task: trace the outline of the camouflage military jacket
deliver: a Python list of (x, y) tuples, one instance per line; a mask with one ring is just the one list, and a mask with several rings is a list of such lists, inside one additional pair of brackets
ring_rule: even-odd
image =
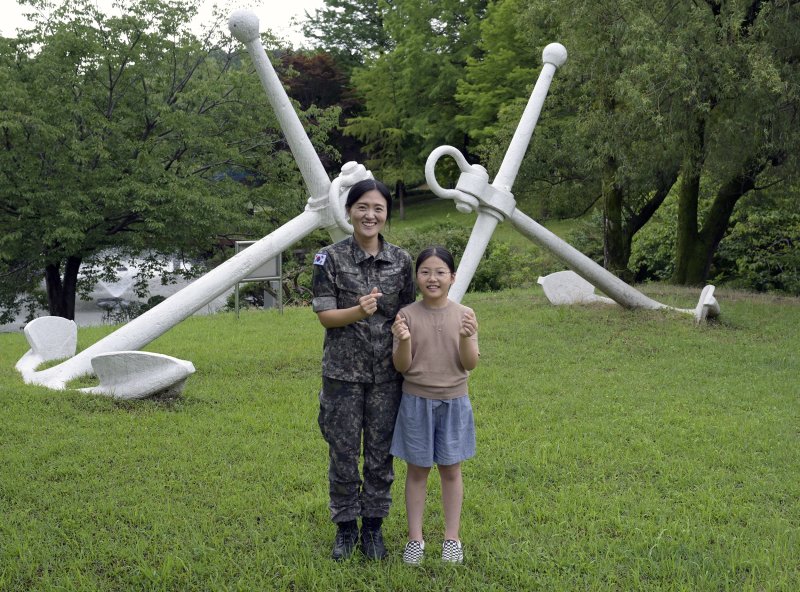
[(381, 251), (374, 257), (364, 252), (351, 236), (325, 248), (315, 255), (313, 269), (313, 297), (312, 305), (314, 312), (357, 306), (359, 297), (367, 294), (376, 286), (383, 295), (379, 300), (376, 313), (366, 319), (341, 327), (326, 330), (322, 366), (323, 376), (334, 379), (355, 382), (381, 383), (402, 378), (394, 368), (392, 360), (392, 339), (391, 326), (399, 309), (415, 300), (415, 293), (411, 257), (406, 251), (383, 240), (381, 235)]

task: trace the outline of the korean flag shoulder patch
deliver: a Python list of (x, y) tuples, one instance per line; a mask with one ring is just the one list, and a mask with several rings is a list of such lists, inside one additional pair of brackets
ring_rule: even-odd
[(324, 265), (327, 258), (327, 253), (325, 252), (318, 252), (314, 257), (313, 264), (316, 265), (320, 265), (320, 266)]

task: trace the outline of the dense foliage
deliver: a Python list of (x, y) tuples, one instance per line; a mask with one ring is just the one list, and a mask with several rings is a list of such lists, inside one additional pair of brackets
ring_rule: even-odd
[[(305, 32), (317, 46), (306, 51), (275, 47), (276, 65), (330, 174), (346, 160), (361, 160), (396, 190), (401, 206), (407, 188), (424, 183), (423, 164), (433, 147), (450, 143), (493, 172), (497, 171), (541, 67), (542, 47), (555, 40), (566, 45), (570, 58), (555, 76), (533, 139), (513, 188), (518, 207), (537, 219), (580, 217), (575, 246), (626, 280), (667, 279), (677, 283), (728, 282), (742, 287), (798, 293), (797, 221), (800, 90), (800, 3), (796, 0), (747, 0), (690, 2), (497, 0), (395, 1), (329, 0), (306, 19)], [(0, 39), (0, 225), (0, 322), (21, 307), (47, 301), (51, 313), (69, 316), (79, 284), (112, 275), (117, 258), (135, 253), (147, 255), (146, 273), (159, 273), (165, 254), (198, 260), (236, 239), (261, 236), (300, 210), (306, 196), (299, 175), (244, 52), (222, 35), (198, 38), (186, 29), (195, 8), (193, 2), (126, 2), (117, 16), (102, 15), (90, 1), (67, 2), (17, 39)], [(475, 290), (505, 285), (509, 276), (487, 257), (472, 285)], [(530, 278), (543, 270), (537, 267), (512, 248), (507, 256)], [(292, 281), (303, 286), (302, 263)], [(491, 245), (498, 260), (503, 247)]]
[[(381, 5), (380, 18), (368, 21), (373, 28), (350, 27), (347, 31), (372, 49), (352, 77), (353, 86), (364, 98), (364, 113), (350, 120), (347, 130), (363, 140), (372, 166), (385, 176), (421, 180), (421, 164), (433, 147), (450, 143), (497, 172), (541, 65), (541, 48), (556, 40), (568, 47), (569, 61), (555, 76), (533, 140), (514, 187), (518, 205), (536, 217), (582, 216), (592, 208), (599, 212), (602, 264), (627, 280), (635, 279), (636, 270), (630, 259), (635, 238), (672, 194), (679, 202), (672, 225), (670, 280), (690, 285), (734, 275), (751, 287), (776, 286), (784, 282), (750, 283), (751, 274), (718, 250), (745, 232), (759, 233), (756, 215), (748, 211), (766, 189), (796, 196), (800, 131), (800, 3), (794, 0), (750, 0), (685, 2), (597, 1), (497, 0), (493, 2), (455, 1), (431, 3), (397, 1)], [(314, 23), (348, 24), (357, 7), (366, 12), (369, 2), (325, 2), (331, 10), (318, 12)], [(772, 199), (769, 208), (781, 219), (796, 208), (796, 199)], [(381, 43), (376, 44), (376, 25), (382, 25)], [(319, 36), (322, 48), (334, 40)], [(779, 275), (794, 271), (781, 264)]]
[[(0, 42), (0, 224), (5, 231), (0, 236), (0, 321), (8, 321), (44, 279), (50, 313), (72, 318), (79, 277), (90, 280), (113, 273), (118, 258), (136, 254), (147, 257), (146, 272), (155, 274), (168, 253), (194, 259), (205, 257), (234, 237), (261, 236), (301, 210), (306, 195), (292, 157), (245, 53), (226, 37), (198, 39), (186, 29), (195, 9), (190, 3), (168, 3), (150, 0), (125, 4), (119, 16), (104, 15), (90, 2), (70, 2), (36, 22), (31, 32)], [(335, 125), (338, 108), (329, 113), (312, 106), (302, 115), (309, 123), (310, 136), (322, 153), (326, 150), (327, 129)]]

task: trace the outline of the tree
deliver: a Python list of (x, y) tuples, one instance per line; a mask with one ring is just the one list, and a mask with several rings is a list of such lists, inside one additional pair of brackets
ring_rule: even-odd
[[(530, 17), (527, 0), (506, 0), (490, 3), (480, 27), (479, 53), (468, 58), (464, 76), (458, 81), (456, 97), (460, 108), (455, 120), (459, 127), (470, 139), (476, 158), (494, 173), (498, 170), (542, 67), (541, 56), (545, 44), (560, 39), (539, 26), (539, 19)], [(592, 177), (592, 158), (581, 135), (575, 133), (576, 111), (574, 98), (578, 91), (571, 64), (574, 48), (570, 47), (570, 61), (554, 78), (525, 161), (518, 174), (513, 189), (518, 204), (540, 218), (577, 216), (597, 201), (601, 186)]]
[[(710, 0), (670, 20), (673, 27), (687, 32), (680, 65), (685, 81), (669, 86), (669, 92), (683, 91), (680, 95), (685, 134), (679, 197), (678, 224), (673, 282), (685, 284), (700, 284), (707, 279), (717, 247), (728, 231), (736, 206), (740, 199), (764, 185), (797, 182), (797, 156), (800, 145), (798, 129), (800, 68), (800, 3), (783, 1), (767, 2), (756, 0), (722, 3)], [(701, 215), (703, 199), (709, 204)]]
[(306, 19), (303, 25), (303, 33), (307, 38), (316, 40), (316, 46), (338, 57), (349, 73), (353, 66), (360, 65), (365, 61), (390, 50), (392, 42), (385, 29), (384, 19), (394, 3), (388, 0), (367, 1), (361, 0), (325, 0), (323, 8), (315, 10), (313, 15), (306, 13)]
[(379, 56), (354, 72), (353, 81), (365, 104), (364, 114), (349, 120), (345, 131), (364, 142), (364, 149), (371, 156), (370, 165), (380, 170), (383, 176), (416, 181), (422, 180), (424, 161), (433, 149), (442, 144), (451, 144), (467, 150), (466, 138), (454, 122), (459, 109), (455, 97), (456, 84), (463, 74), (467, 58), (477, 51), (479, 24), (487, 2), (480, 0), (446, 0), (434, 3), (421, 3), (408, 0), (398, 0), (384, 19), (386, 31), (392, 41), (392, 50)]
[[(248, 61), (229, 48), (205, 44), (186, 31), (194, 5), (150, 0), (123, 5), (120, 17), (101, 14), (89, 0), (65, 3), (47, 19), (43, 17), (26, 36), (0, 44), (0, 226), (11, 230), (0, 237), (0, 275), (3, 279), (1, 322), (8, 322), (22, 303), (19, 296), (44, 277), (50, 314), (73, 318), (79, 270), (85, 265), (114, 259), (103, 256), (112, 249), (118, 253), (183, 253), (194, 257), (212, 250), (222, 234), (243, 235), (262, 234), (283, 218), (288, 203), (296, 213), (305, 195), (298, 173)], [(324, 134), (311, 134), (319, 144)]]
[[(709, 281), (734, 287), (760, 291), (778, 291), (800, 296), (800, 213), (797, 208), (800, 186), (795, 185), (787, 189), (780, 185), (749, 193), (739, 201), (733, 215), (730, 229), (719, 245), (710, 272)], [(674, 273), (674, 251), (677, 225), (678, 195), (672, 194), (644, 230), (636, 235), (630, 264), (637, 274), (637, 280), (668, 280)], [(710, 207), (706, 200), (703, 207)]]
[(470, 131), (496, 163), (522, 108), (500, 96), (497, 120), (475, 108), (492, 104), (469, 87), (492, 86), (491, 57), (503, 56), (505, 39), (518, 39), (520, 32), (543, 42), (561, 40), (571, 54), (567, 66), (557, 74), (530, 151), (519, 177), (543, 188), (543, 195), (571, 194), (585, 204), (599, 198), (603, 210), (604, 260), (606, 267), (627, 279), (632, 238), (650, 219), (671, 190), (682, 193), (674, 281), (690, 285), (704, 282), (715, 250), (730, 224), (732, 211), (740, 197), (758, 186), (758, 179), (787, 182), (796, 175), (798, 23), (797, 2), (768, 2), (754, 1), (682, 3), (633, 0), (587, 2), (529, 2), (516, 19), (501, 18), (503, 9), (517, 0), (508, 0), (491, 5), (484, 27), (497, 26), (507, 34), (483, 35), (485, 56), (470, 65), (460, 96), (467, 113), (481, 115), (469, 121)]
[(559, 4), (506, 0), (492, 4), (482, 25), (483, 56), (469, 63), (464, 81), (459, 88), (459, 98), (466, 114), (461, 119), (468, 134), (479, 142), (477, 151), (491, 170), (497, 170), (542, 66), (541, 53), (545, 45), (558, 40), (568, 48), (569, 60), (555, 75), (535, 133), (513, 189), (518, 201), (529, 209), (536, 209), (539, 216), (579, 217), (596, 203), (603, 210), (603, 265), (618, 275), (630, 280), (627, 264), (633, 236), (649, 219), (665, 197), (674, 180), (677, 157), (659, 146), (666, 134), (644, 105), (628, 102), (623, 81), (627, 58), (644, 23), (631, 19), (625, 2), (567, 2)]
[(280, 54), (279, 76), (284, 80), (288, 95), (299, 102), (301, 109), (308, 110), (313, 108), (330, 110), (336, 110), (338, 114), (337, 125), (331, 132), (328, 139), (329, 144), (336, 147), (338, 154), (320, 154), (326, 169), (336, 173), (343, 163), (350, 161), (360, 161), (362, 157), (359, 144), (351, 138), (343, 135), (341, 129), (344, 118), (354, 116), (362, 107), (361, 103), (354, 97), (347, 72), (336, 56), (321, 49), (313, 50), (287, 51)]

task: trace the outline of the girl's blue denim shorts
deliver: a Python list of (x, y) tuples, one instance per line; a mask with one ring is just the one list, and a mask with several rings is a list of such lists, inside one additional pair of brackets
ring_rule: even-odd
[(411, 464), (422, 467), (430, 467), (434, 464), (447, 466), (459, 463), (475, 455), (476, 445), (473, 411), (468, 395), (446, 400), (427, 399), (403, 392), (391, 446), (391, 454), (406, 461)]

